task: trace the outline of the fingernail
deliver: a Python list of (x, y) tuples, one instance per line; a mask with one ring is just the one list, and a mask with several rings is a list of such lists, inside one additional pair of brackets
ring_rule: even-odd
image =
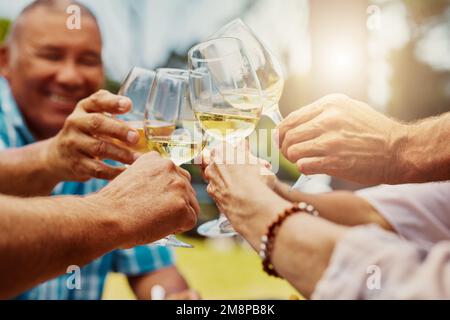
[(279, 148), (279, 133), (278, 129), (276, 130), (275, 131), (273, 136), (273, 140), (276, 147)]
[(139, 138), (138, 132), (137, 134), (135, 131), (128, 131), (127, 136), (127, 140), (128, 142), (133, 144), (138, 142)]
[(129, 99), (125, 98), (121, 98), (118, 103), (119, 105), (119, 110), (122, 111), (126, 111), (128, 109), (129, 103), (130, 102)]

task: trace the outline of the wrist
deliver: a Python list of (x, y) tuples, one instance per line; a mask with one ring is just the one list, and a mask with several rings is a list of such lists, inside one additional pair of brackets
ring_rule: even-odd
[(260, 201), (254, 201), (256, 202), (251, 213), (246, 220), (246, 221), (239, 224), (238, 229), (239, 233), (243, 235), (256, 250), (259, 248), (261, 236), (265, 235), (269, 226), (276, 218), (279, 214), (292, 205), (292, 203), (274, 194), (270, 195), (267, 195), (260, 197)]
[(126, 221), (124, 221), (124, 217), (120, 214), (120, 210), (112, 205), (112, 202), (105, 198), (100, 193), (97, 193), (81, 198), (80, 201), (84, 211), (88, 213), (93, 217), (94, 222), (98, 228), (99, 234), (103, 234), (101, 242), (107, 246), (112, 250), (122, 246), (129, 242), (129, 233), (126, 232)]
[(55, 142), (57, 137), (53, 137), (41, 142), (43, 147), (41, 148), (40, 157), (41, 166), (46, 175), (47, 176), (52, 178), (54, 183), (56, 184), (62, 181), (67, 180), (56, 158), (57, 147)]
[(407, 156), (406, 156), (409, 143), (411, 129), (409, 125), (399, 123), (395, 123), (395, 124), (391, 132), (386, 153), (389, 159), (386, 163), (384, 173), (384, 178), (382, 182), (387, 183), (398, 183), (398, 180), (406, 174), (407, 162)]
[(412, 124), (410, 125), (404, 125), (403, 133), (398, 144), (398, 150), (396, 154), (396, 161), (392, 171), (393, 173), (389, 182), (394, 183), (407, 183), (422, 182), (426, 181), (426, 174), (423, 167), (429, 157), (435, 150), (428, 150), (429, 142), (425, 139), (430, 137), (432, 133), (426, 133), (426, 128), (422, 128), (420, 124)]

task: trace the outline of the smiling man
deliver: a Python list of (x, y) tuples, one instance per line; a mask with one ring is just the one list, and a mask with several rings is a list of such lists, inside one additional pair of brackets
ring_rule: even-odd
[(57, 134), (68, 115), (72, 112), (79, 101), (100, 89), (104, 81), (104, 74), (101, 57), (102, 47), (101, 35), (94, 16), (84, 8), (82, 12), (83, 22), (81, 30), (69, 30), (64, 27), (68, 16), (63, 10), (67, 5), (61, 5), (60, 10), (55, 5), (51, 6), (51, 1), (37, 1), (24, 10), (14, 24), (9, 36), (6, 50), (7, 60), (3, 73), (8, 80), (14, 97), (31, 132), (39, 140), (48, 138)]
[[(105, 186), (108, 181), (122, 172), (125, 168), (106, 165), (102, 160), (109, 159), (131, 164), (136, 157), (128, 148), (122, 148), (109, 142), (113, 137), (131, 145), (137, 142), (137, 133), (123, 123), (104, 115), (104, 113), (125, 113), (131, 108), (131, 102), (126, 98), (121, 98), (104, 91), (97, 91), (103, 86), (104, 76), (102, 60), (102, 40), (95, 16), (85, 7), (73, 1), (37, 0), (23, 10), (13, 25), (6, 43), (0, 50), (0, 153), (0, 193), (23, 196), (77, 194), (82, 195), (95, 192)], [(133, 249), (113, 251), (81, 269), (81, 290), (71, 290), (66, 287), (67, 276), (63, 276), (42, 284), (18, 297), (25, 299), (100, 299), (107, 273), (111, 271), (123, 272), (127, 277), (138, 298), (149, 298), (152, 285), (162, 285), (168, 293), (177, 293), (177, 297), (187, 297), (179, 294), (187, 289), (187, 284), (174, 265), (171, 251), (165, 247), (141, 246)], [(81, 30), (69, 30), (66, 26), (67, 14), (66, 9), (69, 4), (77, 4), (81, 9)], [(161, 196), (157, 190), (152, 190), (148, 196)]]

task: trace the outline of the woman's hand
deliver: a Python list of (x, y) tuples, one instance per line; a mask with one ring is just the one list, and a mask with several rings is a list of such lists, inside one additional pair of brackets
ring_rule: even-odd
[(275, 176), (266, 167), (267, 163), (260, 161), (249, 152), (248, 148), (240, 146), (233, 146), (227, 145), (226, 149), (222, 146), (214, 148), (210, 155), (209, 164), (205, 170), (205, 177), (209, 182), (207, 190), (215, 201), (218, 207), (229, 219), (236, 231), (243, 235), (254, 247), (259, 245), (259, 239), (267, 230), (267, 226), (274, 220), (276, 215), (292, 204), (278, 196), (272, 189), (276, 180)]

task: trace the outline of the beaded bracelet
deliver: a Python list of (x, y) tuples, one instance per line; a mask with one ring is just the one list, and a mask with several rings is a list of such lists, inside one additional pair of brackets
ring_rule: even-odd
[(298, 203), (294, 203), (291, 207), (286, 209), (281, 213), (277, 216), (276, 220), (269, 225), (267, 233), (261, 237), (261, 241), (259, 255), (262, 259), (263, 269), (266, 273), (272, 276), (282, 278), (275, 269), (271, 261), (271, 255), (273, 251), (275, 237), (277, 228), (281, 227), (282, 223), (286, 220), (286, 218), (296, 213), (305, 213), (310, 214), (314, 216), (319, 216), (319, 212), (310, 204), (303, 202)]

